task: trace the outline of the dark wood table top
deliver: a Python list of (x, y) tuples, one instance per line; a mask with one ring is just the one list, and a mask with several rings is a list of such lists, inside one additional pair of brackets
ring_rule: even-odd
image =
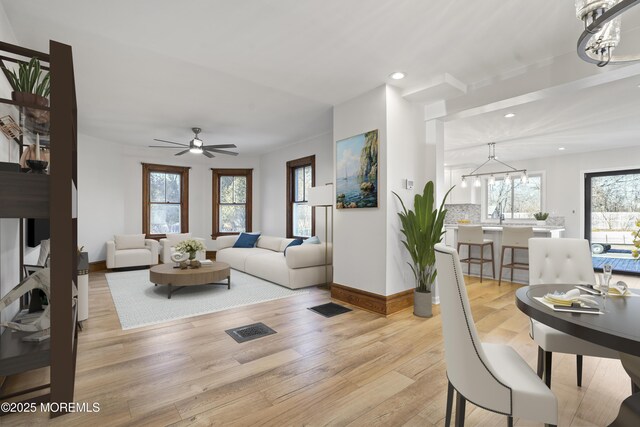
[(573, 289), (575, 285), (552, 284), (554, 285), (539, 285), (522, 287), (516, 291), (516, 305), (523, 312), (532, 318), (555, 329), (596, 344), (640, 357), (640, 290), (629, 289), (636, 296), (618, 297), (607, 297), (605, 314), (588, 314), (559, 312), (555, 311), (533, 298), (540, 297), (555, 291), (565, 292)]

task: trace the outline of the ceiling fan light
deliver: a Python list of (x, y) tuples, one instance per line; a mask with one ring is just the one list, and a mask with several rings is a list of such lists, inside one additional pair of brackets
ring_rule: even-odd
[(203, 141), (196, 137), (196, 138), (193, 139), (193, 145), (196, 147), (202, 147), (203, 145)]
[(195, 146), (191, 148), (190, 149), (189, 151), (194, 154), (202, 154), (203, 151), (202, 148)]

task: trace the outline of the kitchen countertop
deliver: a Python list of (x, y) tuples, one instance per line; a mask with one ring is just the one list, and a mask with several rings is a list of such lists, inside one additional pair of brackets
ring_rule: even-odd
[(503, 226), (522, 227), (533, 227), (534, 232), (560, 231), (564, 231), (566, 227), (560, 226), (540, 226), (529, 224), (507, 223), (501, 225), (493, 223), (483, 223), (479, 224), (445, 224), (444, 227), (451, 229), (458, 229), (458, 225), (481, 225), (484, 231), (503, 231)]

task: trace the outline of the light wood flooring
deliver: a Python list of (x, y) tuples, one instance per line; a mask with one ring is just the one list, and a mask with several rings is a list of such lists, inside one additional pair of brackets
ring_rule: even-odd
[[(95, 272), (90, 278), (90, 317), (79, 337), (75, 401), (100, 404), (100, 413), (70, 414), (49, 421), (47, 414), (15, 414), (0, 418), (1, 426), (50, 424), (67, 426), (264, 425), (280, 426), (329, 425), (439, 426), (444, 425), (446, 382), (440, 319), (437, 306), (433, 319), (414, 318), (410, 309), (385, 317), (357, 309), (349, 313), (328, 319), (306, 309), (330, 300), (327, 290), (312, 289), (308, 294), (127, 331), (121, 329), (104, 274)], [(575, 386), (575, 357), (554, 354), (553, 390), (559, 398), (560, 426), (604, 426), (615, 418), (620, 403), (630, 392), (629, 380), (618, 361), (585, 357), (582, 389)], [(489, 342), (509, 343), (535, 369), (537, 348), (528, 335), (529, 319), (514, 306), (514, 293), (518, 286), (505, 281), (499, 288), (497, 282), (467, 277), (467, 282), (474, 318), (482, 340)], [(259, 321), (264, 322), (279, 333), (254, 341), (238, 345), (223, 330)], [(506, 425), (506, 418), (467, 404), (467, 426)], [(46, 382), (47, 370), (7, 379), (6, 392)], [(538, 425), (524, 420), (515, 420), (518, 426)], [(624, 279), (640, 288), (638, 279)]]

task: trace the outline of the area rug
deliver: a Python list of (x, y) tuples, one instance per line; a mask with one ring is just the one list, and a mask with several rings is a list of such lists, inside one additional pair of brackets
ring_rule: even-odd
[(155, 286), (149, 280), (149, 270), (138, 270), (136, 271), (107, 273), (106, 277), (119, 318), (123, 330), (131, 329), (209, 313), (308, 293), (308, 290), (292, 290), (235, 270), (231, 270), (231, 290), (224, 286), (192, 286), (181, 289), (173, 294), (171, 300), (167, 298), (168, 286)]

